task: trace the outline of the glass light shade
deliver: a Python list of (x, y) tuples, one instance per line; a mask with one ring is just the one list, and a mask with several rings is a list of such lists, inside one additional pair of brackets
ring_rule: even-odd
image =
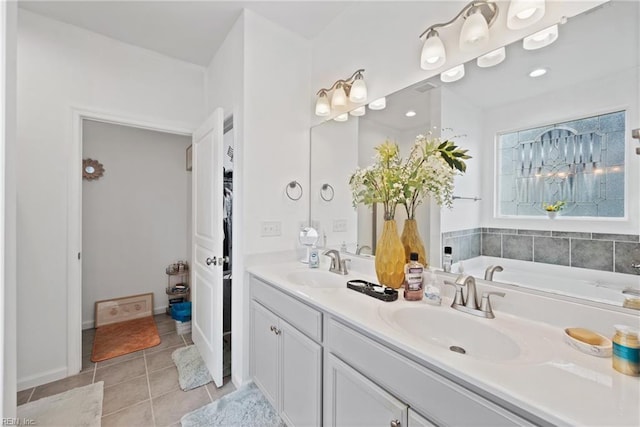
[(436, 32), (434, 32), (435, 34), (428, 35), (423, 46), (420, 63), (423, 70), (432, 70), (441, 67), (446, 61), (446, 51), (443, 43)]
[(558, 26), (557, 24), (533, 34), (523, 39), (523, 48), (527, 50), (533, 50), (542, 48), (547, 46), (551, 44), (557, 40), (558, 36)]
[(372, 110), (381, 110), (385, 108), (386, 108), (386, 99), (387, 98), (384, 97), (377, 99), (369, 103), (369, 108)]
[(328, 99), (326, 93), (321, 93), (318, 97), (315, 108), (315, 114), (318, 116), (328, 116), (330, 113), (330, 107)]
[(516, 30), (525, 28), (540, 20), (545, 15), (545, 0), (511, 0), (507, 14), (507, 26), (509, 29)]
[(477, 65), (482, 68), (494, 66), (499, 64), (505, 60), (506, 56), (506, 51), (505, 47), (500, 47), (502, 48), (497, 49), (477, 58)]
[(362, 116), (366, 114), (366, 110), (365, 106), (361, 106), (359, 107), (354, 109), (349, 113), (353, 116)]
[(453, 82), (457, 81), (464, 77), (465, 73), (464, 64), (460, 64), (460, 65), (452, 68), (448, 70), (441, 73), (440, 77), (441, 81), (446, 83)]
[(484, 47), (487, 43), (489, 39), (489, 28), (486, 20), (479, 9), (478, 10), (465, 18), (461, 31), (459, 43), (459, 46), (462, 51), (472, 51)]
[(331, 105), (333, 108), (341, 106), (346, 106), (347, 104), (347, 98), (346, 93), (342, 85), (343, 84), (339, 84), (337, 88), (334, 91), (331, 102)]
[(340, 122), (344, 122), (348, 120), (348, 113), (342, 113), (334, 118), (335, 121)]
[(367, 97), (367, 88), (363, 78), (356, 78), (351, 87), (349, 98), (350, 101), (356, 103), (364, 102)]

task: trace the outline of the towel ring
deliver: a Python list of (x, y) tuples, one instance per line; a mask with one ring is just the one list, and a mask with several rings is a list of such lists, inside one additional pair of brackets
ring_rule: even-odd
[(335, 194), (334, 189), (330, 184), (326, 183), (321, 186), (321, 188), (320, 195), (323, 200), (328, 202), (333, 200)]
[[(301, 184), (296, 181), (292, 181), (285, 187), (285, 191), (288, 198), (294, 201), (300, 200), (303, 194), (303, 190)], [(290, 193), (296, 189), (299, 189), (299, 193), (296, 198), (296, 196)]]

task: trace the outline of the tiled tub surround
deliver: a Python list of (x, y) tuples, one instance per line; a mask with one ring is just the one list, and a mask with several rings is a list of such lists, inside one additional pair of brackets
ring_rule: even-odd
[(629, 274), (636, 274), (631, 264), (640, 261), (640, 236), (636, 235), (535, 230), (502, 228), (477, 228), (442, 233), (443, 246), (452, 246), (454, 262), (474, 258), (480, 255), (526, 261)]

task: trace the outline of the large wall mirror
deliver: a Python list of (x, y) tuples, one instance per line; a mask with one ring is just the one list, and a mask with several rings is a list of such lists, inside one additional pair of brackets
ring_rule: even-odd
[[(440, 208), (428, 203), (418, 209), (418, 218), (431, 265), (440, 265), (440, 250), (446, 237), (462, 230), (495, 227), (496, 221), (518, 213), (513, 204), (521, 204), (518, 228), (545, 229), (543, 203), (573, 197), (569, 211), (584, 216), (597, 211), (598, 197), (613, 200), (601, 205), (602, 221), (614, 221), (638, 214), (638, 176), (628, 165), (636, 163), (629, 129), (640, 127), (639, 110), (639, 2), (614, 0), (575, 16), (559, 27), (559, 39), (552, 44), (539, 50), (524, 50), (521, 41), (506, 46), (506, 61), (493, 67), (480, 69), (474, 61), (465, 64), (466, 74), (461, 80), (443, 84), (438, 75), (388, 96), (386, 109), (376, 111), (367, 108), (365, 116), (350, 116), (346, 122), (327, 121), (311, 129), (311, 195), (310, 218), (329, 246), (338, 248), (344, 243), (349, 251), (370, 254), (375, 247), (378, 222), (374, 211), (361, 207), (354, 209), (348, 184), (349, 177), (357, 167), (371, 164), (375, 146), (387, 139), (396, 140), (404, 153), (418, 134), (430, 131), (436, 136), (452, 137), (472, 155), (466, 174), (456, 178), (454, 209)], [(578, 169), (587, 173), (575, 179), (579, 187), (570, 189), (568, 184), (547, 186), (548, 196), (534, 193), (544, 188), (524, 183), (530, 160), (540, 163), (541, 152), (561, 166), (544, 172), (560, 173), (555, 182), (562, 182), (562, 173)], [(573, 129), (575, 135), (592, 135), (592, 139), (567, 148), (567, 143), (550, 151), (549, 139), (561, 140), (564, 134), (542, 136), (550, 127), (566, 128), (583, 119), (596, 126), (592, 129)], [(500, 145), (500, 137), (530, 130), (537, 134), (526, 141), (545, 139), (546, 148), (536, 151)], [(329, 202), (322, 197), (322, 187), (331, 185), (333, 197)], [(576, 194), (589, 180), (595, 183), (591, 190)], [(545, 69), (546, 74), (534, 78), (529, 74), (536, 69)], [(561, 155), (581, 164), (564, 164), (557, 158)], [(585, 151), (580, 159), (579, 149), (592, 149), (591, 158)], [(638, 234), (637, 224), (629, 229), (627, 234)], [(537, 170), (532, 166), (529, 178), (535, 179)], [(396, 217), (401, 228), (401, 207)], [(471, 246), (480, 247), (480, 236)], [(570, 224), (568, 216), (561, 219)]]

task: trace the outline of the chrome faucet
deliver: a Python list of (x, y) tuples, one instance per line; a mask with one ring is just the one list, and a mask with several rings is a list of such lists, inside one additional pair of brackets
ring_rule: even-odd
[(503, 267), (499, 265), (495, 266), (491, 265), (485, 270), (484, 279), (486, 281), (493, 281), (493, 276), (495, 272), (501, 272), (503, 271)]
[(341, 253), (334, 249), (323, 252), (323, 255), (331, 257), (331, 263), (328, 271), (338, 274), (347, 275), (348, 273), (347, 262), (352, 261), (349, 259), (341, 259), (340, 254)]
[[(447, 285), (454, 286), (456, 290), (455, 296), (451, 307), (460, 311), (477, 316), (488, 318), (495, 318), (490, 302), (490, 296), (494, 295), (504, 297), (506, 293), (500, 292), (483, 292), (480, 305), (477, 300), (477, 296), (475, 278), (472, 276), (459, 275), (455, 283), (447, 281), (443, 282)], [(465, 286), (467, 291), (466, 299), (463, 292)]]
[(367, 245), (362, 245), (364, 246), (359, 246), (356, 251), (356, 255), (361, 255), (362, 251), (366, 249), (367, 250), (372, 251), (372, 249), (371, 247)]

